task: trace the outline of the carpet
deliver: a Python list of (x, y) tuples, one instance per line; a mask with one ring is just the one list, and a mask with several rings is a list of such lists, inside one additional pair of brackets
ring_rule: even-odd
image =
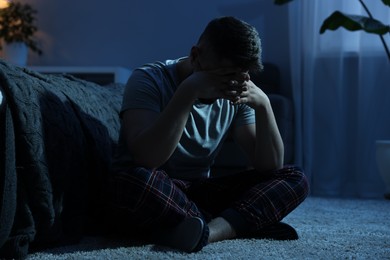
[(246, 239), (238, 239), (214, 243), (206, 246), (200, 252), (188, 254), (179, 252), (171, 249), (152, 245), (142, 245), (135, 242), (97, 237), (87, 237), (78, 245), (56, 248), (41, 252), (30, 254), (27, 259), (159, 259), (317, 259), (390, 259), (390, 200), (382, 200), (339, 199), (331, 198), (308, 197), (298, 208), (287, 216), (283, 221), (292, 225), (297, 229), (300, 239), (295, 241), (281, 241)]

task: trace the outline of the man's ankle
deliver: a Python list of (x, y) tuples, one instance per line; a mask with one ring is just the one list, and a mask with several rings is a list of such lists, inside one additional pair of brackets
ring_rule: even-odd
[(218, 217), (214, 219), (213, 219), (208, 223), (209, 229), (210, 230), (208, 242), (210, 243), (224, 240), (231, 239), (236, 237), (236, 232), (230, 223), (223, 218), (222, 217)]

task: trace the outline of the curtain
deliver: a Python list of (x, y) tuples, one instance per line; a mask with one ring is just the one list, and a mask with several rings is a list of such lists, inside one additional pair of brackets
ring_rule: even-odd
[[(311, 185), (311, 195), (323, 196), (375, 198), (384, 196), (385, 186), (377, 168), (375, 153), (375, 140), (390, 139), (390, 64), (379, 36), (362, 32), (352, 32), (341, 28), (335, 31), (327, 31), (323, 34), (318, 33), (323, 20), (336, 10), (351, 14), (367, 15), (358, 0), (311, 0), (309, 1), (294, 1), (289, 4), (289, 25), (291, 77), (293, 88), (293, 97), (295, 109), (295, 147), (296, 163), (301, 165), (308, 175)], [(367, 4), (374, 17), (386, 24), (390, 24), (390, 9), (383, 4), (381, 0), (369, 0)], [(390, 48), (390, 37), (388, 33), (384, 38)]]

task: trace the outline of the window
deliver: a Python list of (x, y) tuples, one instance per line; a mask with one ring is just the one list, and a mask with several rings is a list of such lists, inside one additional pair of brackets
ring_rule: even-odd
[[(352, 32), (340, 27), (337, 31), (331, 31), (327, 30), (324, 34), (320, 35), (320, 39), (318, 41), (318, 47), (320, 52), (330, 52), (342, 50), (344, 52), (361, 52), (368, 53), (366, 51), (383, 53), (384, 47), (378, 35), (359, 31)], [(318, 34), (323, 21), (336, 10), (349, 14), (368, 16), (366, 11), (358, 0), (330, 0), (326, 1), (317, 1), (316, 11)], [(390, 23), (390, 7), (385, 6), (381, 0), (366, 0), (364, 2), (374, 18), (389, 26)], [(384, 35), (385, 41), (390, 48), (390, 34)]]

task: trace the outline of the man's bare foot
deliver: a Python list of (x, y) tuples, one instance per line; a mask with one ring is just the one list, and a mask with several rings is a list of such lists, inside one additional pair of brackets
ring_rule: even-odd
[(217, 217), (209, 222), (208, 224), (209, 230), (209, 234), (208, 243), (210, 243), (224, 240), (229, 239), (236, 237), (236, 232), (229, 222), (227, 222), (224, 218), (220, 217)]

